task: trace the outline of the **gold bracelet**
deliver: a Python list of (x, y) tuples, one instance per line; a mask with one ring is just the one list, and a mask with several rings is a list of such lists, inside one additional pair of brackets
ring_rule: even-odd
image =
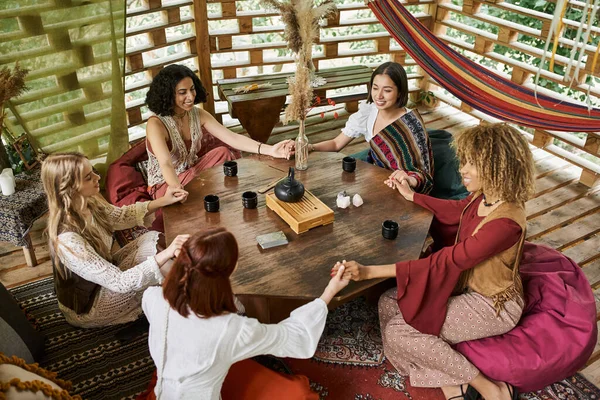
[(258, 155), (261, 155), (260, 150), (262, 144), (263, 143), (259, 142), (257, 152)]

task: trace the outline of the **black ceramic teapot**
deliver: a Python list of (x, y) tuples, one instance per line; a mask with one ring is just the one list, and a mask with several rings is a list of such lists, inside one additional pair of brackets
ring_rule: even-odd
[(286, 202), (297, 202), (301, 200), (304, 194), (305, 190), (304, 185), (300, 182), (294, 179), (294, 168), (290, 166), (288, 177), (283, 179), (277, 183), (274, 189), (274, 193), (279, 200)]

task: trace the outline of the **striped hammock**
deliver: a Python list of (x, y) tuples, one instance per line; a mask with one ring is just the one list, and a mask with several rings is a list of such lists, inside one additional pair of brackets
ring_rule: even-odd
[(466, 104), (489, 115), (499, 119), (538, 129), (581, 132), (600, 132), (600, 109), (596, 108), (589, 110), (585, 106), (566, 102), (538, 93), (536, 99), (534, 91), (513, 82), (494, 73), (482, 66), (461, 55), (447, 45), (422, 24), (397, 0), (369, 0), (368, 6), (386, 29), (402, 46), (411, 57), (434, 79), (443, 87)]

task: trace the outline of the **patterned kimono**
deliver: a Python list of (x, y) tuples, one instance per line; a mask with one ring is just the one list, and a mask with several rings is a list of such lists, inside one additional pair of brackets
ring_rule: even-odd
[(352, 138), (364, 136), (371, 148), (368, 157), (368, 161), (383, 168), (394, 170), (403, 170), (416, 179), (418, 183), (414, 190), (420, 193), (429, 193), (433, 186), (433, 156), (430, 141), (422, 119), (417, 110), (409, 110), (396, 120), (377, 133), (372, 131), (379, 111), (374, 104), (365, 103), (360, 107), (359, 111), (351, 116), (342, 132), (347, 136)]

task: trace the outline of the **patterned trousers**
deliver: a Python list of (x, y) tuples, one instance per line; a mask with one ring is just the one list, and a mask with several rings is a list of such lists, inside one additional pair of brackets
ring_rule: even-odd
[(439, 337), (421, 333), (405, 322), (397, 304), (397, 289), (393, 288), (385, 292), (379, 300), (379, 315), (385, 355), (401, 375), (409, 376), (411, 385), (417, 387), (437, 387), (458, 385), (472, 381), (479, 373), (478, 369), (461, 354), (452, 348), (451, 344), (503, 334), (515, 327), (520, 318), (523, 308), (519, 301), (512, 300), (505, 303), (503, 310), (497, 318), (492, 299), (473, 292), (449, 298), (446, 318)]

